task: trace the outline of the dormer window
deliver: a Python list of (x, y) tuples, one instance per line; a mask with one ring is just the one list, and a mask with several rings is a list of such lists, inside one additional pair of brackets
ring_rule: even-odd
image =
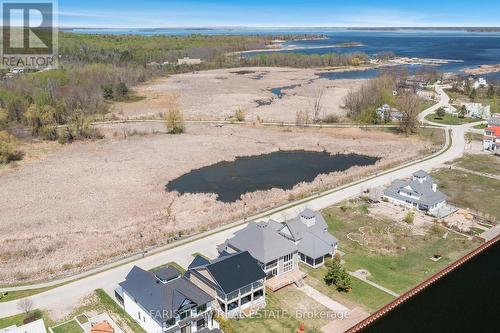
[(172, 318), (168, 319), (165, 323), (165, 325), (167, 328), (171, 326), (175, 325), (176, 321), (175, 318)]

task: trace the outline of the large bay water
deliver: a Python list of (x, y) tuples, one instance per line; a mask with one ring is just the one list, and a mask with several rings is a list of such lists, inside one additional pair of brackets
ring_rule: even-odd
[(412, 333), (423, 332), (427, 333), (440, 332), (456, 333), (461, 332), (498, 332), (498, 325), (500, 318), (500, 242), (497, 243), (450, 274), (386, 315), (361, 332), (368, 333)]
[[(478, 66), (484, 64), (493, 64), (500, 63), (500, 32), (470, 32), (458, 30), (407, 30), (385, 31), (364, 31), (343, 29), (305, 28), (275, 29), (265, 28), (233, 29), (229, 28), (225, 29), (217, 29), (74, 29), (69, 31), (82, 33), (105, 34), (175, 35), (203, 34), (210, 35), (250, 35), (261, 34), (283, 35), (300, 34), (324, 34), (329, 38), (320, 40), (291, 41), (285, 44), (303, 48), (301, 49), (278, 51), (308, 54), (323, 54), (333, 52), (339, 53), (364, 52), (370, 55), (374, 55), (380, 52), (391, 51), (400, 56), (454, 60), (464, 61), (459, 63), (451, 62), (437, 67), (441, 70), (447, 72), (457, 72), (461, 69)], [(331, 79), (340, 78), (364, 78), (376, 75), (378, 71), (351, 72), (347, 72), (330, 76)], [(337, 45), (350, 42), (356, 42), (364, 44), (359, 47), (338, 47), (310, 48), (312, 47)], [(500, 79), (500, 73), (482, 75), (490, 79)], [(254, 55), (257, 53), (250, 53), (246, 56)]]
[(245, 157), (238, 157), (232, 162), (225, 161), (194, 170), (169, 182), (166, 186), (166, 191), (177, 191), (181, 193), (217, 193), (219, 201), (228, 202), (236, 202), (242, 194), (261, 190), (268, 190), (272, 188), (291, 189), (300, 182), (311, 182), (320, 174), (326, 174), (338, 171), (344, 171), (354, 166), (363, 166), (372, 165), (377, 162), (378, 158), (363, 155), (351, 154), (342, 154), (332, 155), (327, 152), (297, 150), (295, 151), (280, 151), (267, 154)]

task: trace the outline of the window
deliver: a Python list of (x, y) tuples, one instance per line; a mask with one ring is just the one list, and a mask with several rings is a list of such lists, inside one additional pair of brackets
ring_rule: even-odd
[(189, 310), (182, 312), (180, 315), (180, 319), (182, 320), (188, 317), (190, 313), (190, 310)]
[(206, 311), (207, 307), (207, 306), (208, 305), (204, 304), (199, 306), (196, 308), (196, 310), (198, 314), (203, 312)]
[(293, 259), (293, 254), (289, 254), (283, 257), (283, 261), (285, 262), (289, 261)]
[(287, 272), (293, 269), (293, 254), (290, 254), (283, 257), (284, 264), (283, 265), (283, 271), (286, 272)]
[(138, 312), (138, 316), (139, 322), (141, 320), (141, 316), (140, 312)]
[(200, 330), (206, 327), (206, 325), (207, 327), (206, 322), (204, 318), (202, 319), (201, 319), (196, 322), (197, 330)]
[(172, 319), (168, 319), (165, 323), (165, 324), (167, 328), (174, 325), (175, 323), (175, 318), (170, 318)]

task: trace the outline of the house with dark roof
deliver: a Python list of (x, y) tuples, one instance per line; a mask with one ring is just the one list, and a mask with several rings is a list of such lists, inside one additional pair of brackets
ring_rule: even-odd
[(226, 242), (218, 246), (219, 253), (233, 253), (247, 251), (257, 260), (266, 274), (266, 285), (272, 290), (276, 290), (303, 278), (305, 275), (298, 269), (298, 250), (297, 245), (280, 235), (277, 230), (282, 224), (272, 221), (275, 223), (257, 222), (251, 222), (244, 228), (236, 232), (233, 237), (226, 240)]
[(395, 180), (384, 192), (384, 198), (392, 203), (405, 206), (429, 213), (431, 215), (440, 216), (440, 210), (444, 210), (446, 205), (446, 197), (442, 192), (437, 189), (437, 184), (426, 171), (421, 170), (416, 172), (415, 172), (410, 180)]
[(116, 290), (117, 298), (121, 301), (125, 311), (148, 333), (185, 333), (198, 332), (202, 333), (217, 332), (218, 324), (213, 318), (212, 302), (214, 298), (183, 276), (181, 272), (171, 266), (151, 272), (141, 269), (135, 265), (126, 277), (125, 281), (121, 282)]
[(209, 260), (198, 255), (189, 266), (186, 276), (195, 284), (216, 300), (214, 307), (220, 314), (227, 318), (231, 318), (239, 316), (244, 313), (248, 313), (252, 312), (266, 304), (265, 299), (266, 293), (264, 284), (266, 275), (255, 258), (251, 256), (249, 252), (246, 251), (230, 254), (226, 252), (214, 260)]
[[(332, 257), (338, 247), (338, 241), (328, 230), (328, 226), (321, 213), (307, 209), (300, 213), (298, 217), (279, 226), (278, 233), (295, 244), (296, 244), (299, 255), (299, 260), (313, 268), (317, 268), (323, 265), (326, 258)], [(276, 226), (276, 222), (269, 222)]]

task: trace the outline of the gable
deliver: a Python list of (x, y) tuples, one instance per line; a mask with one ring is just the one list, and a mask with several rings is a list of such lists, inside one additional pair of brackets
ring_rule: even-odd
[(288, 237), (292, 238), (292, 239), (294, 238), (291, 231), (288, 226), (289, 225), (285, 225), (279, 232)]
[(206, 268), (201, 268), (203, 269), (197, 269), (198, 272), (204, 277), (211, 282), (215, 284), (217, 284), (217, 283), (210, 273)]

